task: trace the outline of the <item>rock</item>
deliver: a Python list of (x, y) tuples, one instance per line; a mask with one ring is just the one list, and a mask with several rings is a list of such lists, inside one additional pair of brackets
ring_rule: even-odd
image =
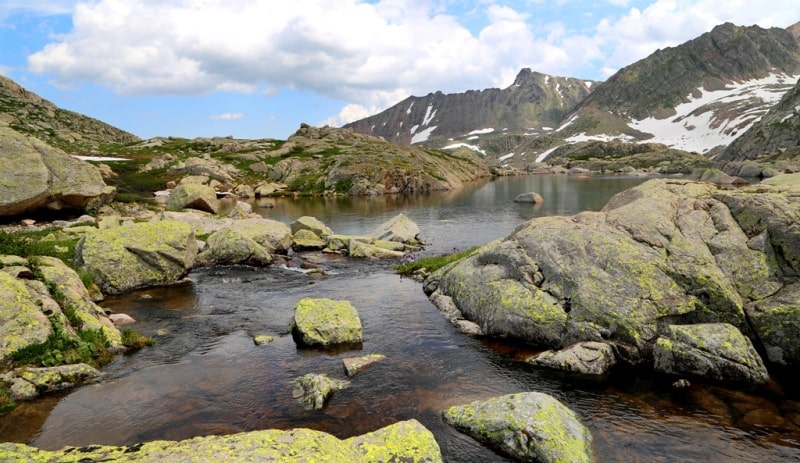
[(321, 238), (311, 230), (305, 229), (300, 229), (293, 233), (293, 247), (295, 250), (322, 249), (327, 246), (327, 241)]
[(220, 208), (220, 204), (217, 198), (215, 190), (209, 186), (196, 183), (186, 183), (178, 186), (170, 193), (166, 205), (166, 209), (172, 211), (180, 211), (187, 208), (195, 209), (216, 214)]
[(295, 380), (295, 388), (293, 392), (293, 396), (299, 399), (307, 409), (319, 410), (323, 408), (326, 402), (335, 391), (343, 390), (349, 386), (349, 382), (334, 379), (322, 374), (307, 374)]
[(765, 299), (748, 304), (746, 310), (755, 332), (764, 347), (769, 361), (785, 366), (794, 367), (800, 365), (800, 282), (785, 287), (777, 293)]
[(60, 303), (63, 306), (67, 306), (73, 310), (74, 317), (80, 320), (80, 331), (93, 330), (102, 332), (111, 345), (112, 350), (119, 351), (125, 351), (120, 333), (107, 317), (104, 310), (95, 304), (90, 294), (78, 274), (59, 259), (51, 257), (41, 256), (36, 258), (38, 263), (38, 269), (45, 283), (50, 287), (54, 287), (63, 299)]
[(670, 325), (668, 337), (660, 337), (654, 346), (655, 370), (664, 373), (678, 375), (687, 375), (714, 380), (756, 384), (768, 381), (769, 375), (760, 357), (755, 350), (751, 342), (734, 327), (728, 324), (716, 323), (717, 324)]
[(155, 285), (172, 283), (184, 276), (193, 265), (197, 252), (197, 244), (192, 229), (188, 224), (172, 220), (165, 220), (156, 222), (134, 223), (126, 226), (104, 230), (99, 230), (92, 234), (84, 236), (76, 246), (76, 264), (86, 270), (105, 294), (119, 294), (133, 289)]
[(25, 284), (5, 272), (0, 272), (0, 364), (5, 363), (13, 352), (29, 345), (43, 343), (52, 332), (52, 327), (47, 317), (33, 301)]
[(482, 329), (475, 323), (465, 319), (462, 313), (453, 302), (452, 298), (443, 294), (437, 290), (430, 295), (430, 300), (439, 310), (445, 317), (449, 321), (457, 328), (459, 332), (466, 334), (477, 335), (483, 335)]
[(73, 387), (90, 382), (100, 377), (101, 373), (96, 369), (86, 364), (81, 363), (42, 368), (37, 368), (27, 367), (15, 370), (13, 375), (26, 381), (32, 384), (39, 393), (46, 394)]
[(293, 319), (289, 328), (295, 337), (299, 344), (309, 346), (329, 346), (339, 344), (356, 344), (362, 342), (362, 328), (360, 319), (356, 310), (348, 301), (340, 300), (304, 298), (297, 303)]
[(335, 234), (328, 237), (326, 250), (332, 252), (346, 252), (349, 250), (351, 241), (355, 240), (364, 243), (372, 243), (376, 238), (365, 236), (361, 236), (341, 235)]
[(419, 241), (417, 238), (420, 232), (419, 227), (409, 218), (403, 214), (398, 215), (380, 225), (367, 234), (381, 240), (415, 244)]
[(616, 358), (611, 345), (600, 342), (580, 342), (559, 351), (545, 351), (528, 360), (532, 364), (572, 372), (590, 375), (605, 375), (616, 363)]
[(307, 216), (303, 216), (294, 221), (290, 226), (292, 234), (296, 234), (299, 230), (308, 230), (312, 232), (321, 239), (325, 239), (333, 234), (332, 230), (324, 224), (324, 223), (313, 217)]
[(276, 339), (272, 336), (261, 334), (254, 336), (253, 341), (255, 345), (259, 346), (271, 343)]
[(240, 264), (254, 266), (266, 266), (272, 262), (272, 257), (268, 251), (256, 241), (239, 233), (230, 226), (214, 233), (208, 238), (206, 248), (196, 257), (196, 264), (200, 266), (223, 265), (235, 265)]
[(268, 252), (272, 254), (286, 254), (292, 245), (292, 233), (289, 227), (281, 222), (269, 219), (257, 218), (235, 220), (230, 226), (230, 228), (245, 237), (252, 239), (260, 245)]
[(416, 420), (398, 422), (373, 432), (343, 440), (323, 432), (306, 429), (278, 430), (262, 430), (236, 434), (203, 436), (176, 442), (160, 440), (119, 447), (96, 445), (78, 448), (68, 447), (55, 451), (43, 450), (18, 443), (5, 442), (0, 444), (0, 454), (9, 461), (39, 461), (45, 463), (88, 461), (135, 461), (141, 463), (175, 463), (194, 460), (212, 462), (262, 461), (269, 462), (302, 462), (323, 461), (356, 463), (395, 462), (442, 463), (441, 451), (433, 434)]
[(348, 254), (350, 257), (379, 259), (384, 258), (399, 258), (403, 257), (405, 253), (401, 251), (396, 251), (376, 246), (372, 244), (363, 243), (359, 241), (350, 239)]
[(689, 177), (690, 179), (722, 185), (747, 185), (749, 182), (739, 177), (735, 177), (727, 174), (720, 170), (715, 168), (707, 168), (705, 169), (698, 169), (693, 171)]
[(343, 365), (347, 376), (350, 377), (354, 376), (366, 368), (381, 361), (385, 360), (386, 356), (381, 354), (372, 354), (360, 357), (343, 359)]
[(196, 210), (192, 211), (164, 211), (159, 218), (162, 220), (173, 220), (188, 223), (192, 228), (194, 233), (199, 235), (206, 234), (210, 234), (230, 226), (234, 223), (234, 219), (216, 217), (206, 212)]
[(233, 175), (237, 175), (238, 171), (235, 167), (229, 164), (225, 164), (208, 157), (201, 158), (199, 157), (190, 157), (184, 162), (179, 162), (169, 168), (168, 172), (172, 174), (182, 175), (206, 176), (228, 185), (234, 182)]
[(577, 463), (594, 461), (591, 445), (592, 437), (589, 431), (580, 421), (576, 414), (554, 398), (544, 393), (529, 392), (503, 396), (451, 408), (444, 412), (444, 421), (459, 430), (519, 461), (541, 463)]
[(236, 201), (235, 205), (228, 214), (229, 217), (237, 219), (248, 218), (253, 212), (252, 206), (248, 203), (240, 201)]
[(118, 313), (114, 313), (109, 315), (108, 317), (114, 324), (116, 326), (124, 325), (134, 323), (137, 321), (127, 314)]
[(537, 193), (533, 192), (524, 193), (520, 194), (515, 197), (514, 202), (521, 203), (527, 203), (540, 204), (544, 202), (543, 198)]
[(0, 126), (0, 216), (12, 216), (44, 208), (56, 209), (75, 208), (99, 207), (113, 197), (115, 188), (106, 186), (98, 169), (90, 163), (76, 159), (59, 150), (7, 127)]
[[(788, 283), (797, 282), (800, 271), (800, 205), (793, 199), (797, 188), (787, 179), (783, 185), (758, 185), (725, 191), (711, 184), (669, 179), (654, 179), (614, 196), (600, 212), (584, 212), (571, 217), (540, 217), (520, 225), (509, 237), (487, 244), (467, 258), (436, 271), (425, 281), (424, 290), (429, 296), (436, 292), (451, 299), (464, 318), (478, 324), (485, 335), (520, 339), (530, 344), (556, 350), (583, 341), (607, 342), (615, 347), (616, 359), (630, 364), (651, 363), (656, 338), (667, 334), (667, 326), (707, 323), (730, 323), (747, 336), (755, 336), (744, 309), (747, 304), (770, 297)], [(785, 358), (787, 364), (800, 360)]]

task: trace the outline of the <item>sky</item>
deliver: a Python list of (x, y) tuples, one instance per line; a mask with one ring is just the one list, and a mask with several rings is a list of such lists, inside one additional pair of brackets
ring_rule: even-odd
[(522, 67), (553, 75), (603, 81), (620, 69), (661, 49), (682, 44), (725, 22), (783, 28), (800, 21), (800, 0), (701, 0), (179, 0), (0, 0), (0, 73), (62, 108), (94, 117), (145, 139), (157, 136), (263, 138), (287, 139), (302, 123), (337, 126), (375, 114), (413, 95), (422, 96), (437, 90), (448, 94), (510, 85)]

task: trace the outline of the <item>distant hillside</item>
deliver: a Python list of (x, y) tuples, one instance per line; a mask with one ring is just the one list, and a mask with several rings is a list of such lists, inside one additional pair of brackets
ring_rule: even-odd
[(495, 132), (540, 132), (545, 128), (553, 128), (582, 100), (589, 94), (595, 82), (571, 78), (550, 76), (526, 69), (521, 70), (512, 85), (504, 89), (473, 90), (455, 94), (431, 93), (423, 97), (410, 97), (381, 113), (343, 126), (359, 133), (380, 136), (391, 142), (401, 144), (414, 144), (430, 141), (466, 138), (476, 134), (485, 134)]
[(766, 29), (756, 26), (744, 27), (726, 23), (682, 45), (657, 51), (648, 57), (622, 69), (593, 91), (558, 130), (567, 141), (577, 141), (589, 138), (615, 138), (663, 143), (672, 147), (704, 153), (728, 144), (767, 112), (800, 77), (800, 47), (790, 30), (776, 28)]
[(761, 119), (757, 122), (747, 131), (729, 145), (715, 160), (719, 162), (752, 160), (779, 157), (784, 151), (800, 147), (800, 81)]
[(54, 104), (23, 88), (8, 78), (0, 76), (0, 124), (8, 126), (21, 133), (33, 136), (55, 147), (61, 148), (68, 153), (85, 153), (98, 148), (101, 145), (112, 143), (126, 143), (140, 140), (136, 136), (95, 119), (70, 111), (59, 108)]

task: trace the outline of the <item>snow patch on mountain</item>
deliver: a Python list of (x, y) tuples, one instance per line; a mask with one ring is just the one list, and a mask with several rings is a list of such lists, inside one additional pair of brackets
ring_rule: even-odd
[(410, 142), (412, 144), (423, 142), (428, 140), (431, 134), (438, 126), (432, 126), (423, 130), (418, 133), (414, 134)]
[(631, 121), (629, 127), (654, 136), (646, 142), (663, 143), (682, 150), (704, 153), (720, 145), (727, 145), (749, 128), (766, 113), (771, 106), (777, 103), (787, 90), (793, 86), (800, 76), (792, 76), (780, 73), (775, 73), (765, 78), (730, 85), (721, 90), (713, 91), (696, 90), (700, 97), (688, 97), (689, 101), (675, 107), (676, 115), (663, 119), (649, 118)]
[(486, 151), (475, 145), (471, 145), (466, 143), (456, 143), (443, 147), (442, 149), (446, 150), (455, 149), (462, 147), (464, 147), (480, 153), (484, 155), (485, 156), (487, 155)]

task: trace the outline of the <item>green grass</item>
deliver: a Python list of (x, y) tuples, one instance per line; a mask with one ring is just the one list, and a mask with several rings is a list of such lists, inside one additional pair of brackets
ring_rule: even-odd
[(38, 256), (47, 256), (59, 258), (68, 265), (72, 266), (75, 246), (78, 242), (78, 238), (63, 239), (55, 240), (43, 240), (43, 238), (52, 233), (56, 233), (60, 229), (49, 229), (47, 230), (28, 232), (15, 232), (11, 233), (0, 231), (0, 254), (14, 255), (27, 258)]
[(12, 410), (16, 407), (16, 403), (11, 399), (10, 391), (8, 389), (9, 386), (4, 383), (5, 382), (0, 381), (0, 413), (5, 413)]
[(86, 330), (79, 332), (77, 339), (68, 336), (63, 328), (57, 321), (52, 320), (54, 331), (44, 342), (27, 346), (18, 350), (11, 354), (11, 358), (16, 364), (43, 367), (50, 367), (64, 364), (85, 363), (95, 366), (99, 366), (109, 362), (112, 356), (108, 349), (110, 345), (108, 341), (101, 331), (95, 330)]
[(151, 346), (155, 345), (155, 341), (150, 337), (146, 337), (132, 329), (128, 328), (123, 328), (121, 331), (122, 343), (131, 350), (138, 350), (147, 346)]
[(475, 246), (468, 249), (461, 251), (439, 255), (426, 257), (414, 260), (410, 260), (399, 265), (395, 266), (395, 271), (401, 275), (408, 276), (414, 274), (417, 270), (424, 269), (429, 272), (435, 271), (445, 266), (458, 261), (471, 255), (480, 247)]

